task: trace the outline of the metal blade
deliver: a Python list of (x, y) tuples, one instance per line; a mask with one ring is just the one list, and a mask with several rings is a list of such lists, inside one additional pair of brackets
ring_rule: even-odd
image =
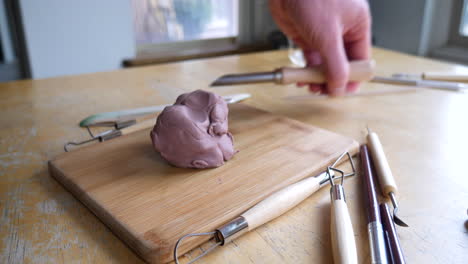
[(270, 72), (262, 72), (242, 74), (233, 74), (225, 75), (220, 77), (211, 84), (210, 86), (219, 86), (230, 85), (247, 84), (256, 83), (275, 82), (276, 75), (274, 71)]

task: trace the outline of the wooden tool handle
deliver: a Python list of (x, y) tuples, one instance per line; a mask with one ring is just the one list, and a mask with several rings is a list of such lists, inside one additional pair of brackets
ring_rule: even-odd
[(426, 72), (422, 74), (423, 79), (432, 80), (452, 81), (463, 82), (468, 82), (468, 73), (463, 73), (465, 74), (460, 73), (440, 72)]
[(334, 263), (357, 263), (357, 256), (356, 247), (353, 229), (348, 209), (346, 204), (344, 200), (332, 200), (331, 209), (331, 235), (333, 254)]
[(320, 188), (320, 179), (315, 177), (310, 177), (291, 185), (274, 193), (241, 215), (245, 218), (248, 224), (248, 232), (279, 216), (291, 209), (315, 192)]
[(373, 132), (369, 132), (367, 136), (368, 145), (371, 154), (372, 160), (376, 170), (378, 179), (384, 195), (388, 197), (390, 192), (393, 192), (396, 196), (398, 189), (395, 180), (393, 176), (381, 143), (377, 134)]
[(137, 123), (134, 125), (121, 129), (122, 136), (123, 135), (125, 135), (138, 131), (148, 128), (150, 128), (154, 126), (156, 122), (155, 119), (149, 119)]
[[(324, 71), (322, 67), (306, 68), (291, 68), (285, 67), (280, 69), (282, 75), (281, 84), (288, 84), (300, 82), (309, 83), (318, 83), (318, 84), (326, 82), (326, 77)], [(375, 61), (371, 60), (364, 60), (360, 61), (353, 61), (349, 62), (349, 81), (368, 81), (373, 77), (375, 68)]]

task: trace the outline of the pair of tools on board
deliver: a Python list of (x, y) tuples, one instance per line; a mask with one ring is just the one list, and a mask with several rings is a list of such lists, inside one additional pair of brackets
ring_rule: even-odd
[[(90, 142), (97, 141), (101, 142), (139, 130), (151, 127), (153, 125), (151, 121), (136, 122), (137, 118), (146, 115), (162, 111), (167, 105), (156, 106), (96, 114), (89, 117), (80, 122), (80, 126), (87, 128), (91, 138), (87, 140), (79, 142), (69, 142), (63, 147), (67, 152), (70, 146), (82, 145)], [(375, 66), (375, 62), (371, 60), (363, 60), (349, 62), (350, 81), (368, 81), (394, 84), (409, 85), (419, 87), (428, 87), (458, 91), (461, 90), (468, 90), (468, 85), (449, 81), (468, 81), (468, 75), (443, 73), (424, 73), (419, 76), (404, 74), (396, 74), (391, 77), (386, 77), (374, 76)], [(242, 74), (231, 74), (222, 76), (213, 82), (210, 86), (216, 86), (257, 83), (270, 82), (281, 84), (288, 84), (300, 82), (309, 83), (322, 83), (327, 82), (322, 67), (306, 68), (296, 68), (284, 67), (273, 71)], [(238, 94), (224, 97), (228, 103), (235, 103), (249, 98), (251, 94)], [(91, 131), (90, 127), (95, 126), (114, 126), (114, 129), (105, 131), (95, 135)]]
[[(353, 229), (345, 199), (343, 184), (344, 178), (355, 174), (355, 167), (350, 154), (346, 151), (324, 172), (315, 177), (310, 177), (293, 184), (271, 195), (232, 221), (211, 232), (189, 234), (182, 236), (177, 242), (173, 251), (175, 263), (179, 263), (178, 258), (179, 254), (178, 249), (185, 238), (196, 236), (212, 236), (214, 241), (212, 246), (193, 259), (188, 263), (193, 263), (219, 246), (223, 245), (246, 232), (254, 229), (278, 217), (304, 200), (326, 184), (330, 182), (331, 208), (331, 236), (334, 263), (357, 263), (357, 255)], [(377, 134), (368, 130), (367, 141), (372, 154), (370, 156), (367, 145), (361, 146), (360, 155), (365, 186), (365, 196), (368, 218), (368, 227), (369, 243), (372, 263), (392, 263), (399, 264), (406, 263), (399, 241), (394, 223), (407, 227), (408, 225), (397, 216), (398, 206), (396, 198), (397, 187), (381, 144)], [(373, 172), (375, 168), (384, 195), (390, 198), (394, 208), (393, 219), (386, 203), (378, 204), (375, 188)], [(353, 172), (347, 174), (335, 167), (342, 159), (347, 155)], [(335, 179), (341, 179), (340, 184), (335, 184)]]
[[(90, 139), (77, 142), (72, 141), (65, 144), (64, 147), (65, 152), (69, 151), (71, 146), (77, 146), (96, 141), (101, 142), (105, 141), (124, 135), (152, 127), (156, 124), (154, 118), (145, 120), (141, 120), (141, 117), (160, 112), (168, 105), (159, 105), (148, 107), (140, 108), (101, 113), (89, 116), (81, 121), (79, 125), (86, 128), (90, 136)], [(240, 93), (231, 95), (223, 96), (223, 99), (229, 104), (240, 102), (245, 100), (251, 97), (251, 95), (247, 93)], [(91, 129), (92, 127), (112, 127), (114, 128), (94, 135)]]

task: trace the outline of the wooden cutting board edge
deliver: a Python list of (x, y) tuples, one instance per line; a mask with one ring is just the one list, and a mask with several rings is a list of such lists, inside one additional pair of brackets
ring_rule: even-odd
[[(64, 186), (65, 189), (71, 192), (73, 196), (81, 202), (106, 226), (131, 249), (144, 260), (150, 260), (160, 264), (161, 254), (166, 251), (161, 247), (156, 247), (154, 243), (151, 243), (142, 237), (142, 235), (131, 231), (132, 229), (109, 215), (103, 208), (99, 208), (98, 203), (77, 185), (67, 179), (62, 171), (57, 166), (53, 166), (54, 160), (59, 159), (61, 155), (60, 154), (57, 158), (48, 162), (49, 173), (60, 183)], [(316, 175), (325, 169), (328, 165), (327, 164), (320, 166), (314, 171), (303, 172), (301, 176), (296, 175), (297, 181), (309, 176)], [(359, 147), (359, 143), (353, 139), (347, 151), (353, 156), (357, 154)], [(209, 237), (205, 240), (200, 242), (184, 252), (180, 252), (182, 254), (201, 245), (209, 240)], [(332, 160), (336, 159), (341, 153), (338, 153)], [(169, 245), (171, 251), (173, 245)], [(134, 239), (140, 237), (140, 240)]]
[(77, 185), (67, 179), (62, 171), (57, 166), (53, 166), (54, 160), (50, 160), (48, 163), (49, 174), (53, 177), (68, 191), (79, 201), (83, 204), (115, 235), (134, 251), (136, 255), (140, 256), (142, 259), (149, 255), (153, 258), (155, 253), (155, 249), (153, 245), (149, 243), (141, 243), (141, 241), (148, 241), (144, 239), (139, 240), (134, 239), (140, 236), (139, 234), (130, 232), (132, 229), (109, 215), (106, 211), (98, 208), (98, 203)]

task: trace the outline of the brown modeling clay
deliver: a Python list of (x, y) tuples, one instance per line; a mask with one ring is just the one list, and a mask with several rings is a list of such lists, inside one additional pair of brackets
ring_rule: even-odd
[(201, 90), (197, 90), (193, 92), (180, 95), (177, 99), (174, 105), (166, 107), (157, 118), (156, 124), (150, 134), (154, 147), (166, 161), (175, 166), (186, 168), (209, 168), (221, 166), (235, 154), (233, 146), (233, 137), (228, 131), (228, 110), (227, 103), (219, 95)]

